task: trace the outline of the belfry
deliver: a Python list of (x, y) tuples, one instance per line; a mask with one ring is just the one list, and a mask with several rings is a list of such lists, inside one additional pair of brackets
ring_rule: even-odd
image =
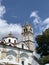
[(23, 40), (28, 48), (29, 50), (33, 50), (34, 52), (34, 45), (33, 34), (33, 30), (31, 26), (27, 21), (26, 23), (23, 27), (22, 25), (22, 34)]

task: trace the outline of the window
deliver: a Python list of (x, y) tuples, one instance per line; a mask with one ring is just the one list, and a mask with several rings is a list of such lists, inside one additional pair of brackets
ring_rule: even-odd
[(22, 49), (24, 49), (24, 44), (22, 44)]
[(16, 43), (16, 40), (14, 40), (14, 43)]
[(24, 31), (25, 33), (25, 28)]
[(24, 65), (24, 61), (22, 61), (22, 65)]
[(11, 39), (9, 39), (9, 44), (11, 41)]
[(26, 31), (27, 33), (27, 29), (26, 27)]
[(25, 27), (24, 32), (27, 32), (29, 30), (26, 28)]

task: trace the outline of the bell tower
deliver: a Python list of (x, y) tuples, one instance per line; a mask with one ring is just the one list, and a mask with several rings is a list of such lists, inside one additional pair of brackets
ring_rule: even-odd
[(34, 44), (33, 33), (33, 29), (29, 23), (27, 21), (23, 27), (22, 25), (22, 37), (23, 41), (27, 46), (29, 50), (34, 50)]

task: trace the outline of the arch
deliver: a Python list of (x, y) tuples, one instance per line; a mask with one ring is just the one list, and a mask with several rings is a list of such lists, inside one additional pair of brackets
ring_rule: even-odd
[(16, 57), (17, 53), (12, 50), (11, 50), (7, 52), (7, 56), (10, 55), (12, 55)]
[(26, 29), (26, 33), (28, 31), (27, 27)]
[(24, 31), (25, 33), (25, 28)]
[(29, 58), (28, 54), (24, 53), (23, 53), (19, 55), (21, 56), (19, 57), (22, 57)]
[(11, 40), (11, 39), (9, 39), (8, 41), (10, 44)]
[(16, 57), (12, 55), (9, 55), (5, 58), (8, 59), (11, 61), (11, 60), (15, 60), (16, 58)]

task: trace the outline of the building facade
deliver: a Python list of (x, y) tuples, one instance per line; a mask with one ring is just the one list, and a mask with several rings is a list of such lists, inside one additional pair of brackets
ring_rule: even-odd
[(0, 65), (40, 65), (38, 63), (34, 58), (33, 51), (34, 53), (34, 42), (33, 33), (33, 29), (30, 24), (26, 23), (23, 27), (22, 25), (22, 35), (21, 33), (22, 37), (22, 41), (20, 42), (18, 42), (18, 38), (17, 38), (10, 33), (9, 35), (8, 33), (8, 36), (2, 38), (2, 40), (0, 42)]

